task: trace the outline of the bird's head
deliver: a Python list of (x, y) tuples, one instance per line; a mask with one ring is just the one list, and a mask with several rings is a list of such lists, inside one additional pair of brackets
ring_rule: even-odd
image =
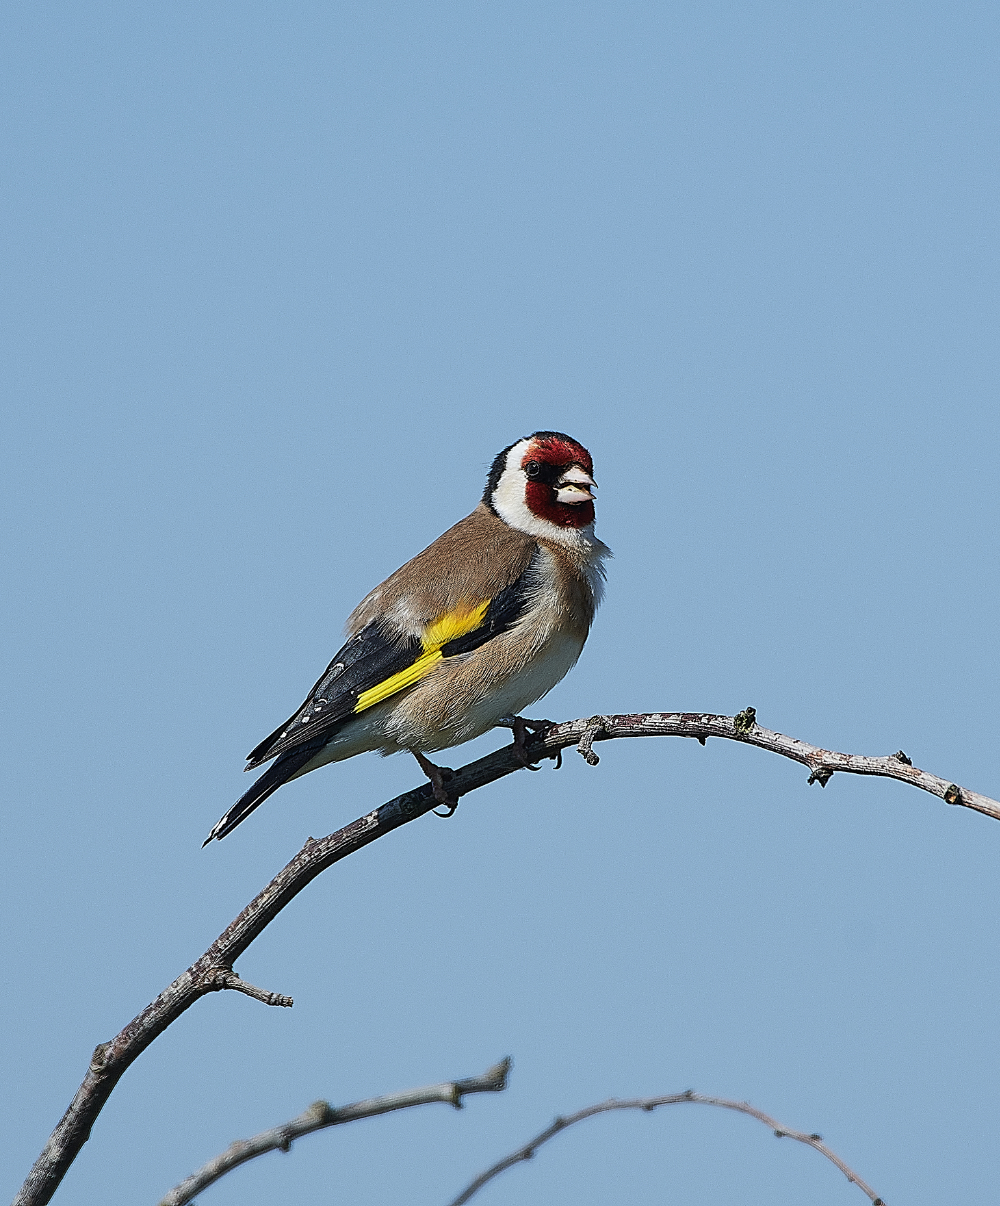
[(513, 527), (534, 536), (545, 536), (558, 541), (594, 523), (594, 483), (592, 458), (584, 447), (571, 437), (559, 432), (541, 431), (520, 440), (500, 453), (493, 462), (484, 495), (486, 505)]

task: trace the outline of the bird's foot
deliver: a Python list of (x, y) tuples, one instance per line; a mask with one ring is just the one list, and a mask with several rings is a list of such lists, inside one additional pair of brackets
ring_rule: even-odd
[(514, 738), (512, 749), (517, 760), (527, 769), (536, 770), (541, 769), (529, 759), (526, 750), (529, 735), (543, 733), (553, 726), (553, 722), (546, 720), (531, 720), (520, 716), (502, 717), (498, 724), (512, 729)]
[(445, 811), (434, 810), (435, 814), (442, 817), (451, 817), (458, 807), (458, 798), (451, 798), (448, 794), (444, 783), (454, 777), (454, 771), (450, 768), (438, 766), (432, 762), (418, 750), (414, 749), (411, 752), (432, 785), (434, 798), (438, 804), (444, 807)]

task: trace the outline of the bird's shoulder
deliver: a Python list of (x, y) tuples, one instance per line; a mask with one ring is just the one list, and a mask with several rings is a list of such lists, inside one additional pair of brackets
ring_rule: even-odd
[(375, 622), (412, 635), (422, 635), (426, 625), (438, 617), (493, 599), (517, 582), (527, 570), (539, 546), (534, 538), (512, 528), (482, 504), (386, 579), (363, 599), (347, 619), (347, 632), (353, 635)]

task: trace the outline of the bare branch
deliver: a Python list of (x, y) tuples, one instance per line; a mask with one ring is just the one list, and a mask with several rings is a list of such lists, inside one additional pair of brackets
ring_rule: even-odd
[(517, 1163), (531, 1159), (539, 1147), (570, 1126), (601, 1113), (619, 1110), (635, 1110), (652, 1111), (662, 1106), (684, 1104), (702, 1104), (735, 1111), (751, 1116), (770, 1128), (778, 1138), (789, 1137), (816, 1150), (829, 1160), (867, 1195), (873, 1206), (885, 1206), (884, 1201), (842, 1160), (824, 1144), (820, 1135), (793, 1131), (747, 1103), (702, 1095), (689, 1090), (683, 1093), (665, 1096), (622, 1100), (612, 1099), (583, 1109), (566, 1117), (557, 1117), (551, 1125), (524, 1145), (479, 1175), (448, 1206), (463, 1206), (488, 1182)]
[[(290, 998), (254, 989), (240, 981), (232, 965), (286, 905), (316, 877), (334, 863), (436, 807), (432, 787), (428, 784), (403, 794), (321, 840), (309, 839), (301, 850), (224, 931), (204, 954), (110, 1041), (97, 1046), (89, 1069), (68, 1110), (50, 1137), (13, 1206), (45, 1206), (89, 1135), (90, 1129), (124, 1071), (148, 1045), (199, 998), (214, 990), (235, 989), (274, 1005), (291, 1005)], [(947, 801), (1000, 819), (1000, 803), (914, 767), (903, 753), (882, 757), (835, 753), (760, 727), (749, 707), (735, 717), (693, 713), (656, 713), (591, 717), (543, 727), (522, 751), (530, 763), (561, 756), (561, 750), (575, 745), (593, 766), (598, 760), (591, 747), (594, 742), (627, 737), (676, 736), (695, 738), (703, 744), (708, 737), (724, 738), (759, 747), (801, 763), (810, 770), (810, 781), (825, 784), (834, 772), (882, 776), (908, 783)], [(454, 772), (447, 785), (454, 800), (525, 767), (525, 761), (510, 744)]]
[(830, 751), (764, 728), (757, 724), (755, 709), (748, 708), (734, 717), (694, 713), (650, 713), (629, 715), (597, 716), (553, 725), (544, 735), (529, 745), (528, 752), (533, 759), (554, 755), (557, 750), (573, 744), (591, 765), (596, 764), (596, 756), (591, 749), (593, 742), (626, 737), (653, 736), (676, 736), (694, 738), (703, 743), (710, 737), (734, 740), (772, 752), (800, 763), (810, 770), (809, 782), (824, 785), (836, 772), (892, 778), (924, 790), (951, 804), (964, 806), (1000, 820), (1000, 802), (915, 767), (903, 751), (887, 756), (854, 755)]
[(505, 1089), (511, 1059), (505, 1058), (480, 1076), (390, 1094), (336, 1108), (323, 1101), (317, 1101), (301, 1114), (286, 1123), (263, 1132), (247, 1140), (237, 1140), (225, 1151), (188, 1177), (161, 1199), (157, 1206), (181, 1206), (192, 1201), (196, 1195), (230, 1171), (256, 1157), (273, 1150), (289, 1151), (294, 1140), (311, 1133), (337, 1125), (423, 1104), (444, 1103), (461, 1109), (464, 1095), (483, 1092), (497, 1092)]

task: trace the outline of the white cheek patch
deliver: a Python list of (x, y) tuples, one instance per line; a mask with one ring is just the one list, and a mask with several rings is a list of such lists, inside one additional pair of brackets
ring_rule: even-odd
[(496, 511), (507, 523), (521, 531), (529, 531), (525, 524), (531, 521), (538, 522), (527, 507), (524, 497), (526, 478), (520, 467), (531, 441), (524, 439), (513, 446), (507, 456), (504, 469), (497, 485), (494, 490), (491, 501)]

